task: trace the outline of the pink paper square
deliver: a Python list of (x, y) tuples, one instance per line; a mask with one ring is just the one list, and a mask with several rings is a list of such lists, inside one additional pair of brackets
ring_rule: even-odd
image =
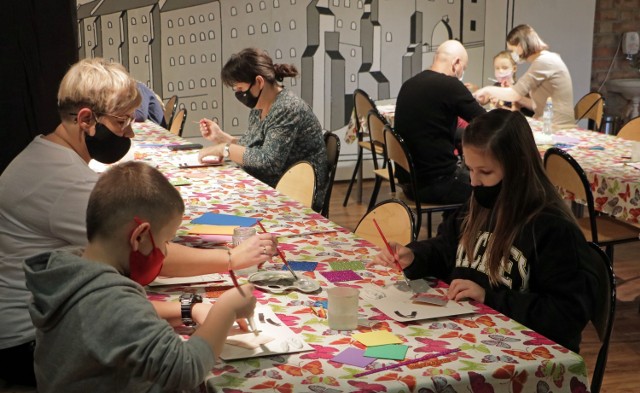
[(320, 272), (328, 281), (334, 283), (336, 282), (353, 281), (362, 279), (363, 278), (352, 270), (345, 270), (343, 271), (336, 271)]

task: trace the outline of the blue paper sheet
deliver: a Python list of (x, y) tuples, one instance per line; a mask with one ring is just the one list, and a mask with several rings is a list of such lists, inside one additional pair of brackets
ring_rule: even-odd
[[(288, 261), (291, 268), (295, 271), (314, 271), (318, 263), (317, 262), (295, 261)], [(289, 270), (284, 265), (282, 269), (283, 270)]]
[(191, 223), (195, 224), (214, 225), (238, 226), (243, 227), (249, 227), (254, 225), (258, 222), (258, 218), (245, 217), (225, 214), (220, 214), (208, 212), (203, 214), (203, 215), (192, 220)]

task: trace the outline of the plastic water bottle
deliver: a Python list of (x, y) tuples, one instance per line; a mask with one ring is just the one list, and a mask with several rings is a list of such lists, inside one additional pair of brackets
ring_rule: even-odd
[(549, 135), (553, 134), (553, 129), (552, 125), (553, 117), (553, 107), (552, 98), (548, 96), (546, 103), (543, 114), (543, 133)]

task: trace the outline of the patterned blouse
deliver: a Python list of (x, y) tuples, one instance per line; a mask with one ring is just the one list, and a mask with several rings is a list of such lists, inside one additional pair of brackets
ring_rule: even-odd
[(317, 211), (321, 210), (328, 181), (328, 163), (322, 128), (317, 118), (308, 104), (288, 89), (283, 89), (278, 95), (269, 112), (263, 120), (260, 119), (260, 110), (254, 109), (250, 111), (248, 131), (239, 139), (239, 144), (247, 147), (243, 156), (243, 168), (246, 172), (273, 187), (288, 168), (296, 162), (304, 160), (309, 161), (314, 167), (317, 177), (317, 190), (313, 205), (313, 209)]

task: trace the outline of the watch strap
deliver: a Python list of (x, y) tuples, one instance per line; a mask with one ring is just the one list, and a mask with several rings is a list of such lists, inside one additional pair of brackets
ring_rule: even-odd
[(183, 324), (187, 326), (191, 326), (196, 325), (192, 317), (192, 310), (194, 303), (202, 303), (202, 297), (195, 294), (188, 293), (181, 295), (180, 299), (181, 305), (181, 316)]

